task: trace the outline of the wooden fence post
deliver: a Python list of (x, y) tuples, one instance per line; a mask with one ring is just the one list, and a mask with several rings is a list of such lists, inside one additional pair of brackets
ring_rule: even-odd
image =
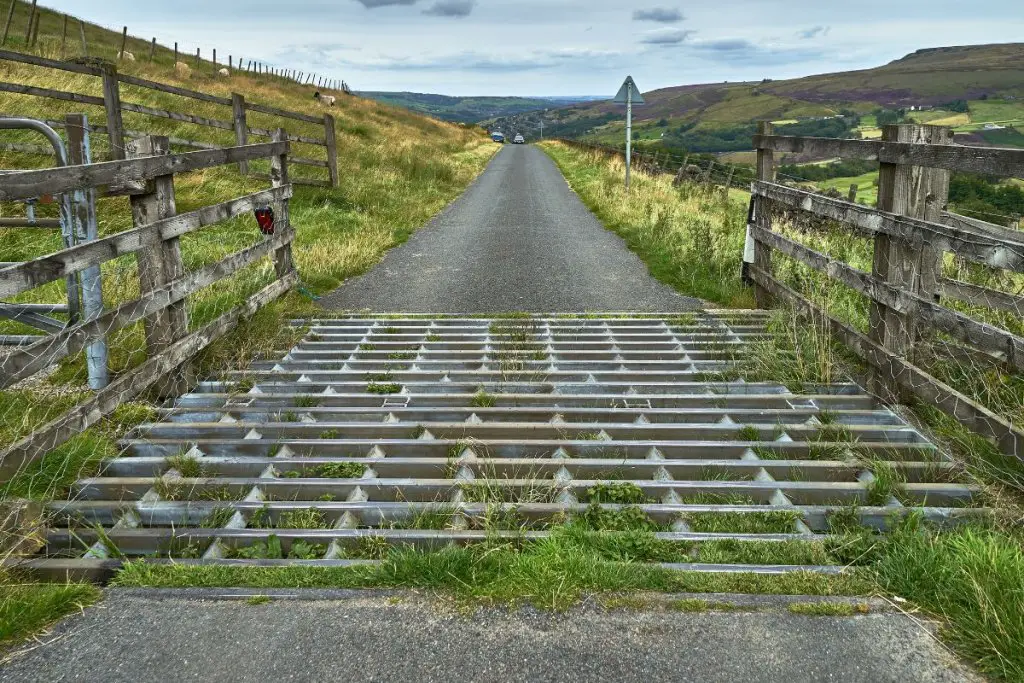
[(212, 59), (214, 71), (216, 71), (218, 66), (217, 61), (217, 55), (216, 50), (217, 49), (213, 48), (212, 53)]
[(154, 61), (157, 42), (156, 38), (154, 36), (151, 40), (149, 59), (151, 63)]
[(41, 20), (41, 12), (36, 12), (34, 20), (31, 30), (32, 34), (30, 47), (35, 48), (38, 40), (39, 29)]
[[(775, 182), (776, 174), (773, 150), (760, 148), (757, 150), (756, 163), (757, 180), (767, 182)], [(771, 249), (761, 242), (755, 241), (754, 246), (754, 268), (766, 274), (770, 275), (772, 271), (771, 256)], [(768, 212), (768, 202), (762, 197), (757, 196), (755, 200), (754, 209), (754, 226), (764, 230), (771, 230), (771, 219)], [(769, 308), (772, 302), (772, 298), (768, 291), (755, 283), (755, 297), (757, 304), (760, 308)], [(773, 134), (773, 123), (761, 120), (758, 124), (758, 134), (762, 136), (769, 136)]]
[(120, 51), (117, 56), (118, 59), (125, 59), (124, 53), (126, 48), (127, 32), (127, 26), (124, 26), (122, 34)]
[(335, 124), (335, 120), (333, 116), (329, 114), (324, 114), (325, 143), (326, 143), (327, 160), (331, 186), (338, 187), (339, 183)]
[(728, 172), (727, 177), (725, 182), (723, 195), (725, 199), (728, 199), (731, 186), (732, 179), (735, 171), (735, 167), (730, 164), (728, 167)]
[(86, 37), (85, 30), (85, 24), (84, 20), (79, 20), (80, 36), (82, 45), (83, 55), (84, 56), (88, 57), (88, 50)]
[(31, 34), (36, 13), (38, 0), (32, 0), (25, 36), (25, 45), (28, 46), (31, 38)]
[(703, 182), (705, 185), (709, 183), (712, 172), (715, 164), (714, 159), (710, 159), (708, 166), (703, 178)]
[[(890, 213), (937, 222), (947, 203), (950, 171), (898, 164), (880, 163), (877, 209)], [(896, 288), (908, 291), (930, 300), (938, 294), (938, 281), (941, 271), (941, 252), (925, 243), (923, 232), (909, 240), (879, 233), (874, 238), (873, 275)], [(889, 351), (901, 357), (911, 357), (918, 334), (912, 312), (898, 312), (874, 300), (870, 304), (870, 337)], [(904, 124), (885, 126), (881, 137), (884, 142), (923, 144), (948, 144), (952, 138), (951, 130), (943, 127)], [(873, 371), (869, 377), (869, 390), (884, 398), (894, 398), (892, 378), (879, 376)]]
[(195, 66), (197, 71), (200, 65), (200, 48), (196, 48)]
[[(179, 239), (175, 236), (149, 248), (136, 251), (140, 283), (140, 293), (144, 295), (184, 275)], [(173, 173), (155, 178), (144, 193), (132, 195), (130, 199), (134, 226), (139, 227), (176, 215)], [(148, 352), (151, 357), (165, 349), (188, 333), (185, 301), (179, 301), (158, 312), (146, 317), (144, 323)], [(169, 142), (167, 136), (147, 136), (129, 142), (128, 157), (133, 158), (169, 154)], [(181, 370), (156, 386), (159, 396), (177, 396), (186, 391), (191, 380), (189, 368), (183, 365)]]
[[(287, 159), (288, 145), (281, 155), (271, 157), (270, 172), (272, 186), (278, 188), (289, 184), (288, 165)], [(282, 278), (294, 271), (291, 244), (290, 242), (274, 251), (273, 260), (277, 277)], [(283, 231), (291, 231), (289, 208), (289, 200), (284, 199), (277, 202), (274, 209), (276, 225)], [(276, 142), (287, 142), (287, 133), (284, 128), (279, 128), (272, 131), (272, 140)]]
[(102, 65), (102, 86), (110, 150), (109, 155), (111, 160), (120, 160), (125, 158), (124, 146), (125, 140), (119, 91), (119, 83), (116, 65)]
[[(231, 93), (233, 116), (233, 121), (236, 139), (236, 145), (241, 146), (248, 144), (248, 134), (244, 96), (237, 93)], [(248, 162), (244, 160), (239, 162), (239, 172), (243, 174), (248, 174)]]
[(19, 0), (11, 0), (11, 2), (5, 23), (1, 45), (5, 45), (8, 38), (11, 25), (13, 19), (13, 15)]
[(179, 53), (178, 44), (176, 41), (174, 44), (174, 61), (175, 67), (179, 60)]
[(856, 203), (858, 191), (858, 184), (851, 184), (848, 194), (848, 201), (851, 203)]

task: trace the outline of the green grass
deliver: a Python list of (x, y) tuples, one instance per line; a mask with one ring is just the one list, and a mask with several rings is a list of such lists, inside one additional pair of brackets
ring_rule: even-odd
[(42, 630), (52, 623), (97, 601), (101, 596), (100, 590), (91, 584), (72, 583), (60, 584), (19, 583), (15, 577), (4, 575), (0, 577), (0, 644), (27, 637)]
[(584, 532), (567, 530), (540, 541), (517, 548), (512, 544), (494, 543), (463, 547), (448, 547), (430, 554), (395, 548), (383, 556), (381, 565), (344, 568), (248, 568), (224, 566), (157, 566), (140, 562), (128, 563), (115, 579), (115, 585), (160, 587), (189, 586), (242, 586), (262, 589), (276, 586), (353, 588), (400, 587), (441, 591), (467, 603), (531, 604), (544, 608), (562, 610), (578, 602), (584, 594), (624, 591), (696, 592), (751, 592), (781, 594), (839, 595), (860, 593), (871, 588), (858, 574), (831, 576), (800, 572), (783, 575), (682, 573), (664, 569), (654, 565), (610, 560), (616, 555), (604, 544), (595, 546)]

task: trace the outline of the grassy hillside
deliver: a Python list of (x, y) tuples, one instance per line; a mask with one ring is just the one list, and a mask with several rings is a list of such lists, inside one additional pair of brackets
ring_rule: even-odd
[[(727, 152), (749, 149), (753, 121), (766, 120), (795, 126), (847, 113), (847, 127), (826, 136), (878, 137), (878, 115), (955, 126), (964, 143), (1019, 145), (1024, 124), (1024, 43), (926, 49), (877, 68), (778, 81), (686, 85), (645, 92), (646, 104), (634, 109), (634, 136), (642, 144), (690, 151)], [(544, 120), (545, 133), (552, 137), (583, 138), (609, 144), (621, 144), (624, 138), (624, 108), (609, 102), (595, 102), (496, 119), (494, 125), (511, 129), (515, 124), (534, 129)], [(985, 131), (986, 122), (1004, 126), (1003, 130)], [(783, 130), (782, 134), (824, 134), (820, 132)], [(958, 100), (967, 106), (952, 107)]]
[(575, 98), (488, 97), (482, 96), (456, 97), (434, 94), (403, 92), (370, 92), (359, 92), (359, 95), (449, 121), (465, 123), (476, 123), (489, 119), (509, 116), (525, 112), (540, 110), (563, 106), (581, 101)]
[[(293, 254), (306, 291), (290, 293), (203, 354), (196, 365), (202, 375), (212, 376), (230, 365), (243, 367), (256, 355), (289, 344), (288, 318), (319, 311), (310, 295), (325, 292), (374, 265), (389, 248), (401, 242), (465, 189), (497, 149), (480, 129), (441, 122), (361, 97), (345, 96), (330, 111), (336, 116), (341, 184), (338, 189), (295, 188), (290, 217), (297, 233)], [(143, 400), (123, 406), (112, 416), (53, 451), (0, 486), (0, 509), (13, 497), (43, 500), (63, 495), (72, 480), (118, 452), (117, 439), (132, 425), (154, 417), (153, 407)], [(62, 361), (53, 373), (29, 386), (0, 392), (0, 449), (7, 446), (88, 395), (82, 353)], [(174, 78), (169, 50), (158, 50), (156, 62), (121, 63), (121, 70), (154, 80), (220, 95), (239, 92), (251, 101), (319, 116), (324, 111), (302, 86), (281, 79), (240, 75), (214, 79), (210, 67), (184, 81)], [(49, 588), (18, 587), (0, 572), (0, 640), (23, 635), (93, 597), (73, 587), (55, 597)], [(219, 167), (175, 177), (177, 211), (186, 212), (266, 188), (269, 181), (240, 176), (235, 167)], [(275, 274), (267, 258), (187, 299), (190, 329), (203, 325), (270, 282)], [(261, 238), (250, 215), (183, 236), (182, 249), (186, 270), (191, 271), (258, 242)], [(0, 80), (93, 95), (101, 93), (98, 78), (0, 61)], [(102, 108), (2, 92), (0, 112), (57, 120), (67, 112), (85, 112), (93, 123), (104, 122)], [(232, 132), (126, 112), (125, 128), (224, 145), (234, 144)], [(41, 256), (61, 248), (55, 231), (0, 229), (0, 261), (18, 261)], [(217, 119), (231, 120), (230, 108), (132, 87), (122, 87), (122, 100)], [(102, 265), (104, 304), (110, 308), (139, 296), (135, 256), (126, 256)], [(114, 377), (138, 365), (145, 357), (143, 331), (138, 323), (110, 336), (110, 364)], [(113, 197), (98, 201), (100, 234), (117, 233), (133, 226), (127, 198)], [(55, 16), (44, 15), (36, 53), (58, 59), (60, 23)], [(286, 125), (290, 132), (322, 138), (322, 127), (251, 113), (249, 126), (266, 128)], [(114, 57), (121, 36), (90, 26), (90, 56)], [(0, 151), (0, 168), (19, 169), (52, 165), (48, 157)], [(62, 302), (63, 292), (58, 282), (19, 295), (19, 302)], [(296, 144), (294, 155), (324, 159), (323, 147)], [(5, 130), (0, 140), (39, 143), (41, 138)], [(2, 202), (0, 216), (24, 216), (23, 205)], [(95, 159), (106, 158), (106, 137), (92, 135)], [(30, 331), (13, 322), (0, 322), (0, 333), (24, 334)], [(40, 216), (53, 215), (54, 205), (40, 206)], [(320, 171), (292, 166), (296, 176)], [(9, 538), (0, 543), (0, 557)]]

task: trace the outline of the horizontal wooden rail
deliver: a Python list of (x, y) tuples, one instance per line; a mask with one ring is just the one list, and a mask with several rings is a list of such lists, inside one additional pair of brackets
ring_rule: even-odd
[(179, 154), (102, 162), (82, 166), (24, 171), (6, 174), (0, 188), (0, 201), (30, 198), (111, 184), (143, 190), (146, 181), (159, 176), (182, 173), (201, 169), (286, 154), (289, 148), (287, 142), (269, 142), (243, 146), (191, 152)]
[[(248, 102), (244, 105), (246, 110), (307, 122), (322, 125), (323, 123), (323, 118), (289, 111), (265, 105)], [(230, 106), (230, 99), (228, 103)]]
[(133, 76), (124, 74), (118, 74), (118, 80), (123, 83), (157, 91), (221, 105), (231, 106), (232, 102), (230, 98), (221, 97), (201, 92), (170, 85)]
[(878, 278), (818, 252), (776, 233), (751, 225), (751, 236), (756, 240), (793, 258), (900, 313), (909, 313), (918, 320), (961, 341), (991, 352), (1005, 354), (1006, 363), (1024, 372), (1024, 338), (990, 325), (976, 321), (968, 316), (931, 302), (912, 293), (892, 286)]
[[(291, 198), (292, 192), (290, 186), (285, 185), (157, 221), (150, 224), (70, 247), (55, 253), (0, 270), (0, 298), (6, 298), (87, 268), (185, 234), (198, 229), (250, 212), (256, 207)], [(172, 156), (142, 158), (146, 161), (172, 159)], [(109, 164), (127, 162), (103, 162)]]
[(955, 253), (969, 260), (996, 268), (1024, 272), (1024, 232), (1019, 241), (1014, 242), (976, 230), (956, 228), (946, 225), (894, 214), (810, 192), (763, 181), (755, 181), (751, 186), (752, 193), (775, 202), (843, 223), (855, 229), (861, 236), (871, 238), (880, 233), (911, 241), (922, 232), (928, 235), (931, 246)]
[(925, 403), (933, 405), (955, 418), (977, 433), (995, 440), (1001, 451), (1024, 460), (1024, 431), (899, 356), (894, 354), (852, 327), (828, 315), (817, 306), (757, 267), (752, 267), (749, 272), (752, 279), (777, 299), (786, 302), (801, 315), (829, 323), (831, 334), (870, 365)]
[[(305, 185), (317, 187), (332, 187), (332, 185), (327, 181), (317, 179), (297, 177), (293, 174), (289, 176), (289, 182), (293, 185)], [(273, 179), (272, 175), (261, 173), (249, 173), (248, 176), (252, 178), (272, 181)]]
[(329, 165), (327, 161), (323, 160), (312, 159), (299, 157), (289, 156), (289, 162), (295, 164), (319, 167), (325, 168), (329, 168)]
[(114, 410), (123, 402), (136, 397), (162, 379), (165, 375), (202, 350), (260, 309), (291, 289), (297, 281), (297, 272), (291, 271), (246, 300), (243, 304), (224, 314), (212, 322), (175, 342), (162, 352), (148, 359), (133, 371), (124, 373), (88, 400), (77, 405), (69, 411), (35, 431), (0, 454), (0, 479), (7, 479), (28, 463), (89, 428)]
[(943, 295), (969, 304), (1004, 310), (1024, 316), (1024, 296), (1010, 294), (997, 290), (956, 280), (944, 279), (940, 282)]
[(104, 101), (102, 97), (73, 93), (47, 88), (4, 82), (0, 82), (0, 92), (8, 92), (16, 94), (21, 94), (97, 106), (104, 106)]
[[(288, 141), (321, 146), (326, 146), (326, 141), (322, 139), (288, 133), (287, 136)], [(248, 128), (249, 134), (265, 137), (272, 137), (272, 131), (266, 129), (256, 128)]]
[(1024, 178), (1024, 150), (1015, 149), (938, 144), (920, 144), (897, 142), (769, 135), (754, 135), (753, 148), (773, 151), (812, 155), (824, 158), (854, 158), (878, 161), (882, 163), (917, 166), (958, 171), (965, 171), (999, 176)]
[(121, 109), (125, 111), (158, 117), (226, 130), (234, 130), (233, 122), (214, 119), (160, 109), (138, 104), (127, 102), (121, 102)]
[(246, 249), (234, 253), (213, 264), (202, 267), (113, 310), (107, 312), (98, 318), (67, 328), (27, 346), (15, 349), (0, 360), (0, 388), (5, 388), (45, 368), (63, 358), (78, 352), (91, 342), (165, 308), (189, 295), (230, 275), (292, 242), (295, 233), (289, 226), (272, 237)]
[(97, 76), (102, 75), (102, 70), (97, 67), (69, 62), (54, 60), (27, 54), (4, 50), (0, 50), (0, 60), (5, 60), (20, 63), (49, 68), (70, 72)]

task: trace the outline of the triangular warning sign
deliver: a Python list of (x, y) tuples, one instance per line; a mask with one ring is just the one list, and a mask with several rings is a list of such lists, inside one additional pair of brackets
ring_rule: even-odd
[(635, 105), (640, 104), (645, 104), (645, 101), (634, 81), (631, 76), (627, 76), (614, 99), (614, 103), (627, 104), (627, 95), (631, 93), (631, 103)]

